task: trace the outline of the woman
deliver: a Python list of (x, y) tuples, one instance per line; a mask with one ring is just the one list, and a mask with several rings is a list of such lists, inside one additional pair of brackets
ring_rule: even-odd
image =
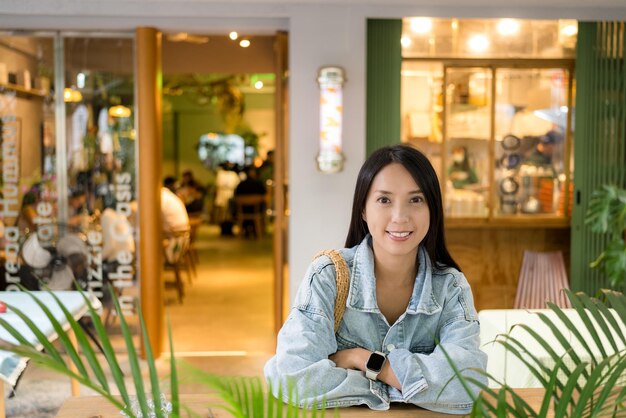
[[(473, 402), (457, 379), (447, 382), (455, 375), (443, 351), (450, 356), (459, 370), (486, 367), (486, 355), (479, 350), (479, 325), (469, 285), (445, 247), (441, 194), (436, 174), (426, 157), (411, 147), (398, 145), (379, 149), (365, 162), (359, 173), (353, 203), (352, 217), (345, 247), (341, 252), (350, 270), (350, 285), (346, 310), (336, 336), (333, 327), (334, 304), (336, 293), (335, 270), (328, 257), (320, 257), (312, 263), (299, 290), (289, 317), (278, 335), (277, 354), (265, 365), (265, 374), (276, 397), (281, 386), (284, 400), (288, 397), (287, 384), (294, 383), (300, 406), (314, 404), (330, 407), (365, 404), (372, 409), (387, 410), (392, 402), (411, 403), (431, 410), (450, 413), (469, 413)], [(464, 374), (486, 381), (481, 374), (465, 370)]]
[(453, 149), (452, 156), (453, 164), (449, 167), (448, 174), (454, 188), (457, 189), (461, 189), (468, 185), (474, 184), (478, 183), (478, 178), (475, 171), (471, 167), (469, 161), (467, 148), (463, 146), (457, 146)]

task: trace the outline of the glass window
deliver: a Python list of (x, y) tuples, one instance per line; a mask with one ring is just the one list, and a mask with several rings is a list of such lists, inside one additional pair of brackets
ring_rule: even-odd
[(526, 59), (539, 58), (574, 58), (577, 33), (577, 22), (573, 20), (532, 20), (510, 19), (466, 19), (418, 17), (403, 18), (402, 46), (404, 57), (411, 58), (479, 58), (522, 58)]
[(112, 285), (127, 311), (132, 311), (136, 293), (128, 288), (137, 288), (136, 271), (135, 231), (136, 221), (136, 187), (133, 62), (133, 39), (118, 37), (97, 38), (85, 37), (64, 37), (66, 138), (68, 201), (68, 226), (85, 235), (90, 257), (87, 287), (106, 299), (107, 283)]
[[(1, 168), (0, 187), (0, 289), (17, 290), (20, 284), (32, 289), (39, 287), (39, 278), (52, 285), (63, 278), (41, 273), (50, 269), (50, 254), (38, 252), (48, 246), (54, 235), (53, 227), (57, 212), (56, 197), (54, 138), (55, 132), (54, 107), (51, 91), (54, 76), (53, 67), (53, 37), (11, 36), (0, 36), (0, 149), (0, 164)], [(26, 241), (34, 251), (21, 251)]]
[(569, 75), (566, 69), (498, 69), (496, 79), (495, 179), (497, 186), (496, 215), (525, 214), (556, 214), (563, 215), (562, 199), (565, 182), (565, 134), (567, 127), (567, 107)]
[(444, 133), (446, 182), (445, 183), (445, 207), (447, 215), (461, 217), (485, 217), (489, 214), (487, 209), (489, 185), (489, 148), (492, 127), (491, 98), (492, 71), (488, 68), (446, 68), (446, 116)]

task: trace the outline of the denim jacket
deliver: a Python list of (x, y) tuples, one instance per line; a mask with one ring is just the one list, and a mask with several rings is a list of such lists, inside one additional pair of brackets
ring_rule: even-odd
[[(264, 372), (275, 397), (279, 395), (279, 385), (284, 402), (288, 400), (287, 385), (295, 385), (299, 407), (315, 404), (330, 407), (343, 407), (364, 404), (373, 410), (388, 410), (391, 402), (410, 403), (433, 411), (462, 414), (471, 411), (472, 401), (458, 379), (451, 379), (454, 373), (442, 349), (450, 356), (459, 370), (470, 368), (486, 369), (487, 356), (479, 349), (479, 325), (469, 284), (462, 273), (453, 268), (433, 269), (426, 251), (420, 247), (418, 254), (419, 266), (412, 295), (405, 311), (391, 327), (377, 306), (373, 251), (369, 235), (356, 247), (340, 250), (350, 269), (350, 285), (346, 309), (337, 334), (334, 333), (334, 306), (336, 294), (335, 269), (329, 258), (323, 255), (311, 264), (299, 289), (290, 315), (278, 334), (277, 353), (265, 365)], [(328, 357), (337, 351), (356, 347), (385, 352), (391, 367), (402, 387), (400, 391), (382, 382), (369, 380), (362, 371), (340, 368)], [(486, 383), (486, 378), (476, 372), (465, 370), (463, 374)], [(475, 393), (479, 390), (472, 386)]]

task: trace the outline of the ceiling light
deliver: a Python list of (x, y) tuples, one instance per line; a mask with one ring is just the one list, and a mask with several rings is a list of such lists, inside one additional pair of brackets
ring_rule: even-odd
[(82, 96), (81, 92), (72, 87), (73, 88), (65, 88), (63, 93), (64, 101), (69, 103), (80, 102), (82, 101)]
[(77, 87), (80, 88), (84, 88), (85, 86), (85, 81), (86, 77), (84, 73), (83, 72), (79, 72), (77, 75)]
[(469, 49), (473, 52), (483, 52), (489, 48), (489, 40), (484, 34), (473, 35), (473, 36), (469, 38), (468, 43)]
[(251, 42), (247, 39), (242, 39), (239, 44), (241, 47), (246, 48), (250, 46)]
[(575, 23), (569, 23), (561, 27), (560, 31), (562, 35), (567, 36), (573, 36), (577, 34), (577, 24)]
[(263, 82), (259, 80), (254, 83), (254, 87), (257, 89), (259, 89), (263, 88), (264, 84)]
[(497, 29), (500, 34), (504, 36), (510, 36), (515, 34), (519, 32), (520, 25), (518, 20), (512, 19), (500, 19), (497, 25)]
[(401, 39), (401, 44), (403, 48), (407, 48), (411, 46), (412, 42), (411, 38), (408, 36), (402, 36)]
[(233, 31), (229, 33), (229, 38), (232, 40), (236, 40), (238, 37), (238, 33), (235, 31)]
[(430, 32), (432, 29), (432, 19), (425, 17), (410, 18), (410, 27), (413, 32), (420, 34), (424, 34)]
[(167, 35), (168, 41), (175, 42), (186, 42), (198, 44), (202, 44), (206, 43), (210, 40), (207, 36), (203, 36), (190, 34), (183, 32), (178, 32), (180, 33)]
[(109, 109), (109, 115), (113, 117), (120, 118), (127, 118), (131, 116), (131, 109), (125, 106), (121, 105), (117, 105), (110, 108)]

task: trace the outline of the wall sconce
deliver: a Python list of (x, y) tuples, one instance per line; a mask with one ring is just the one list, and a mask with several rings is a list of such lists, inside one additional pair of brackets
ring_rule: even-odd
[(342, 171), (345, 158), (342, 152), (342, 120), (343, 116), (342, 93), (342, 87), (345, 80), (343, 68), (337, 67), (324, 67), (319, 70), (318, 81), (320, 88), (320, 151), (317, 157), (317, 165), (319, 170), (324, 173), (336, 173)]

